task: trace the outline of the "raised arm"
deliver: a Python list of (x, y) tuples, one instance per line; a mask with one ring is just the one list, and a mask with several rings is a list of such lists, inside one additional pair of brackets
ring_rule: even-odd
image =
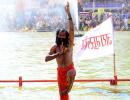
[(69, 3), (67, 1), (66, 7), (65, 5), (65, 10), (68, 16), (68, 22), (69, 20), (68, 25), (69, 23), (68, 27), (69, 25), (69, 38), (70, 46), (72, 47), (74, 44), (74, 30), (73, 21), (71, 16)]

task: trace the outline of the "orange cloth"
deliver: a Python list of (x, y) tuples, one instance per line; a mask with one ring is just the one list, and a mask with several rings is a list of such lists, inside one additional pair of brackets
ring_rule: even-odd
[[(66, 67), (58, 67), (57, 70), (57, 77), (59, 89), (59, 92), (64, 90), (68, 87), (67, 76), (67, 72), (72, 69), (74, 69), (75, 71), (74, 66), (72, 63), (70, 66)], [(67, 94), (63, 94), (65, 95), (60, 95), (60, 100), (69, 100), (69, 95)]]

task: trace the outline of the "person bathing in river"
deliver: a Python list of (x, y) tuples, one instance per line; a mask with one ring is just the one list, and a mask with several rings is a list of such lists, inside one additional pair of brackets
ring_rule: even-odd
[(48, 54), (45, 58), (45, 60), (46, 62), (51, 60), (56, 59), (57, 65), (58, 66), (57, 69), (57, 76), (59, 91), (60, 96), (60, 100), (69, 100), (69, 92), (71, 91), (76, 74), (76, 71), (74, 67), (73, 58), (73, 54), (74, 38), (74, 30), (72, 18), (71, 16), (69, 3), (67, 1), (66, 7), (65, 5), (65, 10), (68, 16), (68, 31), (65, 29), (58, 29), (56, 33), (56, 39), (55, 43), (57, 43), (53, 46), (52, 46)]

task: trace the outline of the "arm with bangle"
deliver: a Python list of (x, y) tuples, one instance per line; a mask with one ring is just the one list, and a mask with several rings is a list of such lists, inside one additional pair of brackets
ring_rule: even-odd
[(69, 38), (70, 46), (73, 46), (74, 42), (74, 29), (73, 22), (70, 11), (69, 2), (65, 8), (66, 12), (68, 16), (68, 22), (69, 20), (68, 25), (69, 23), (68, 27), (69, 25)]

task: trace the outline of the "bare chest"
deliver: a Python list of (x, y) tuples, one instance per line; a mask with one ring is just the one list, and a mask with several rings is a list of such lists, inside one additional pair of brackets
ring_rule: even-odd
[[(71, 48), (63, 48), (63, 54), (62, 54), (56, 58), (58, 65), (63, 66), (69, 65), (72, 61), (72, 52)], [(61, 48), (60, 50), (58, 47), (57, 52), (61, 52)]]

